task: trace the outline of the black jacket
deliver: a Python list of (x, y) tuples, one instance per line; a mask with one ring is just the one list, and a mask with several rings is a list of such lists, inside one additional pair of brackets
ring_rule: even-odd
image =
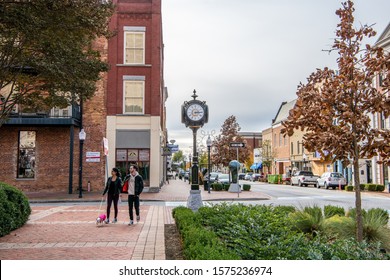
[[(140, 195), (142, 193), (144, 186), (143, 179), (141, 175), (137, 174), (135, 177), (135, 187), (134, 185), (135, 191), (135, 195)], [(130, 174), (129, 174), (124, 178), (124, 182), (128, 181), (130, 178)]]
[[(115, 184), (114, 194), (120, 194), (122, 189), (122, 181), (120, 177), (117, 177), (117, 181), (116, 179)], [(104, 195), (108, 192), (111, 185), (112, 179), (112, 177), (109, 177), (106, 184), (103, 194)]]

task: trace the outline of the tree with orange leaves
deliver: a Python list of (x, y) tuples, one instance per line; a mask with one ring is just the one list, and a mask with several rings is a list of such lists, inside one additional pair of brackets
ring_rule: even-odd
[[(389, 96), (390, 78), (389, 72), (390, 66), (390, 55), (381, 48), (375, 48), (368, 45), (362, 48), (363, 38), (375, 36), (376, 33), (371, 26), (365, 25), (358, 29), (354, 28), (354, 5), (352, 1), (343, 2), (341, 8), (335, 12), (340, 18), (340, 22), (337, 26), (335, 41), (330, 51), (337, 51), (339, 56), (337, 60), (338, 70), (332, 70), (327, 68), (318, 69), (307, 78), (307, 84), (299, 84), (297, 94), (298, 98), (294, 109), (290, 111), (289, 117), (283, 124), (285, 128), (284, 132), (290, 136), (298, 129), (305, 130), (304, 145), (307, 150), (330, 153), (334, 160), (341, 160), (346, 164), (352, 164), (355, 190), (356, 219), (357, 223), (356, 232), (356, 240), (363, 241), (363, 230), (361, 196), (359, 172), (359, 158), (370, 158), (380, 154), (384, 164), (390, 164), (390, 131), (372, 126), (370, 115), (380, 113), (386, 118), (390, 116), (390, 100)], [(385, 74), (382, 90), (378, 90), (372, 83), (378, 74)]]

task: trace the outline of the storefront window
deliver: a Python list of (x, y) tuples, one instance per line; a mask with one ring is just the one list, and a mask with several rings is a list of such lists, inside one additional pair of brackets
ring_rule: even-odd
[(36, 151), (36, 131), (19, 131), (19, 138), (18, 161), (18, 167), (17, 178), (35, 178), (35, 173)]
[(128, 172), (129, 168), (131, 164), (136, 164), (139, 168), (139, 173), (144, 180), (144, 186), (150, 186), (150, 149), (116, 149), (116, 165), (120, 170), (122, 177), (126, 176)]

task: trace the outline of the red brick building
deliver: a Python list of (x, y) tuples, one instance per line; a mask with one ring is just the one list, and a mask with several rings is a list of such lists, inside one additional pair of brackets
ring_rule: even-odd
[[(93, 190), (102, 190), (106, 178), (106, 165), (102, 145), (103, 137), (107, 138), (109, 143), (108, 170), (116, 166), (126, 169), (130, 163), (138, 163), (141, 168), (140, 172), (145, 178), (146, 186), (159, 187), (163, 180), (164, 167), (161, 146), (166, 142), (165, 115), (165, 101), (167, 96), (163, 81), (163, 57), (161, 0), (113, 0), (118, 9), (111, 20), (110, 28), (117, 31), (117, 35), (109, 40), (100, 39), (95, 42), (95, 47), (102, 53), (102, 59), (107, 60), (110, 65), (110, 72), (102, 74), (102, 78), (97, 84), (95, 96), (83, 104), (82, 117), (82, 125), (86, 133), (83, 150), (83, 190), (89, 184)], [(10, 118), (0, 129), (0, 181), (13, 185), (24, 191), (52, 191), (77, 192), (79, 175), (79, 134), (81, 123), (80, 105), (76, 104), (64, 109), (53, 108), (47, 112), (27, 112), (20, 106), (16, 107)]]

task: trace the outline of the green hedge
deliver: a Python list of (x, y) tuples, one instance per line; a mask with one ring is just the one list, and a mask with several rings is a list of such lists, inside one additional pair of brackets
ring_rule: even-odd
[(223, 189), (223, 185), (220, 183), (214, 183), (212, 184), (211, 185), (211, 186), (214, 192), (215, 191), (222, 191)]
[[(385, 186), (380, 184), (375, 184), (372, 183), (368, 184), (360, 184), (360, 190), (363, 191), (372, 191), (383, 192), (385, 190)], [(347, 186), (348, 189), (345, 190), (349, 191), (353, 191), (355, 188), (352, 186)]]
[(244, 184), (243, 186), (243, 190), (246, 191), (250, 191), (251, 187), (251, 185), (249, 184)]
[(174, 209), (173, 210), (172, 214), (175, 219), (178, 228), (182, 237), (183, 243), (183, 251), (185, 259), (194, 260), (235, 260), (240, 258), (227, 248), (214, 232), (202, 226), (200, 216), (188, 208), (182, 206)]
[[(326, 232), (319, 231), (315, 236), (306, 234), (293, 228), (293, 217), (296, 212), (295, 207), (258, 205), (254, 206), (247, 206), (240, 204), (221, 203), (208, 207), (202, 207), (196, 212), (184, 207), (174, 208), (173, 214), (183, 241), (183, 251), (186, 259), (192, 260), (229, 259), (256, 260), (276, 260), (280, 259), (287, 260), (366, 260), (375, 259), (390, 260), (390, 254), (383, 251), (381, 243), (374, 240), (366, 240), (360, 243), (353, 239), (354, 229), (352, 227), (352, 234), (346, 238), (334, 238), (334, 235), (327, 236)], [(380, 222), (382, 226), (386, 222), (387, 212), (380, 209), (376, 209), (364, 216), (381, 217)], [(327, 212), (342, 212), (338, 208), (328, 208)], [(329, 219), (342, 218), (348, 221), (352, 219), (336, 215)], [(307, 214), (307, 218), (311, 217), (310, 210)]]
[(21, 191), (7, 184), (0, 182), (0, 237), (5, 235), (18, 228), (24, 225), (27, 221), (31, 213), (31, 209), (27, 197)]

